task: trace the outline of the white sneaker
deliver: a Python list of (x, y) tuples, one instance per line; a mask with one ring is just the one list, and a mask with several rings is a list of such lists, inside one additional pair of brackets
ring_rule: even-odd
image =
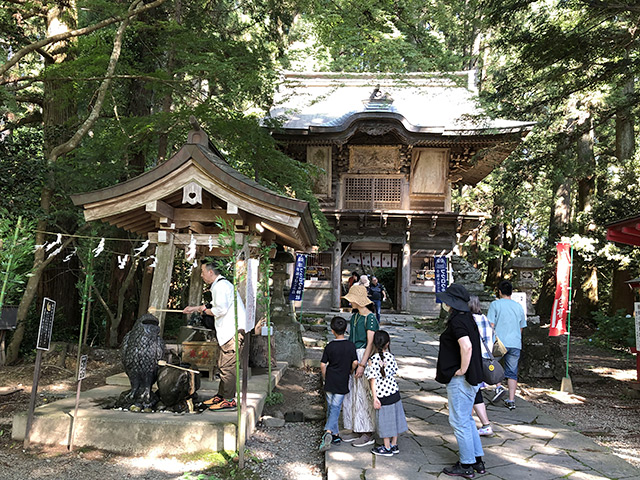
[(492, 436), (494, 433), (492, 428), (491, 425), (488, 425), (478, 428), (478, 432), (480, 436)]
[(365, 433), (357, 440), (352, 443), (353, 447), (363, 447), (374, 444), (375, 443), (375, 439), (373, 435), (369, 435)]
[(494, 397), (492, 398), (491, 403), (495, 403), (504, 393), (507, 390), (501, 385), (497, 385), (495, 391)]

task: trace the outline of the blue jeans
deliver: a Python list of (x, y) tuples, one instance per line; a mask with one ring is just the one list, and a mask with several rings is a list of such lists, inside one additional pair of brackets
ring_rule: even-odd
[(375, 306), (375, 313), (378, 323), (380, 323), (381, 307), (381, 300), (372, 300), (372, 301)]
[(339, 428), (338, 421), (342, 406), (345, 394), (341, 394), (325, 392), (327, 404), (327, 420), (324, 429), (331, 432), (334, 436), (339, 434)]
[(460, 463), (465, 464), (472, 464), (476, 462), (476, 457), (484, 456), (479, 434), (475, 421), (472, 416), (472, 412), (475, 399), (479, 386), (473, 386), (468, 383), (464, 376), (454, 376), (447, 386), (449, 417), (449, 422), (454, 431), (454, 434), (458, 443)]
[(503, 360), (505, 373), (505, 377), (508, 379), (518, 380), (518, 368), (521, 349), (513, 348), (507, 348), (507, 353), (503, 356)]

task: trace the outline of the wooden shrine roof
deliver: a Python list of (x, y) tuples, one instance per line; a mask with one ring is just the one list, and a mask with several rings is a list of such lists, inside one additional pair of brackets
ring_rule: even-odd
[(167, 161), (132, 179), (107, 188), (71, 196), (74, 204), (83, 207), (86, 221), (101, 220), (132, 232), (151, 235), (161, 229), (172, 230), (177, 233), (209, 234), (215, 232), (217, 218), (233, 219), (236, 225), (236, 231), (260, 236), (263, 229), (278, 243), (300, 250), (309, 251), (316, 241), (317, 233), (311, 217), (308, 202), (281, 195), (261, 185), (232, 168), (210, 142), (207, 134), (198, 127), (189, 132), (187, 143)]
[(535, 123), (491, 118), (478, 106), (473, 70), (448, 74), (411, 73), (400, 75), (362, 73), (302, 72), (286, 72), (268, 116), (281, 122), (281, 127), (272, 130), (274, 137), (287, 143), (328, 144), (345, 144), (360, 131), (375, 139), (392, 132), (405, 144), (417, 147), (450, 148), (452, 181), (474, 185), (483, 179), (512, 152), (533, 127)]

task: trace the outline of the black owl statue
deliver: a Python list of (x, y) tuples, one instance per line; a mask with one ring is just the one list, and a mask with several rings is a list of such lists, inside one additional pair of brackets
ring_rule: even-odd
[(130, 408), (134, 406), (143, 409), (152, 409), (157, 402), (157, 395), (151, 391), (152, 385), (156, 382), (158, 373), (158, 361), (162, 359), (164, 351), (164, 342), (160, 335), (159, 321), (153, 314), (145, 314), (138, 319), (133, 328), (124, 338), (121, 349), (121, 358), (132, 389), (124, 394), (116, 405), (125, 408)]

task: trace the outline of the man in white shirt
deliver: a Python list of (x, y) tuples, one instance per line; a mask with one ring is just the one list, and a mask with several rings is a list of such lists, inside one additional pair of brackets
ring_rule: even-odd
[[(212, 302), (208, 305), (188, 306), (182, 312), (186, 314), (197, 312), (212, 315), (215, 319), (216, 336), (219, 344), (218, 367), (220, 374), (220, 380), (218, 392), (215, 396), (204, 402), (212, 410), (223, 410), (236, 408), (236, 379), (235, 332), (234, 289), (233, 284), (223, 277), (219, 269), (210, 264), (202, 264), (201, 276), (204, 282), (211, 285)], [(241, 297), (237, 294), (238, 340), (239, 349), (242, 350), (245, 332), (253, 327), (247, 325), (247, 316)]]

